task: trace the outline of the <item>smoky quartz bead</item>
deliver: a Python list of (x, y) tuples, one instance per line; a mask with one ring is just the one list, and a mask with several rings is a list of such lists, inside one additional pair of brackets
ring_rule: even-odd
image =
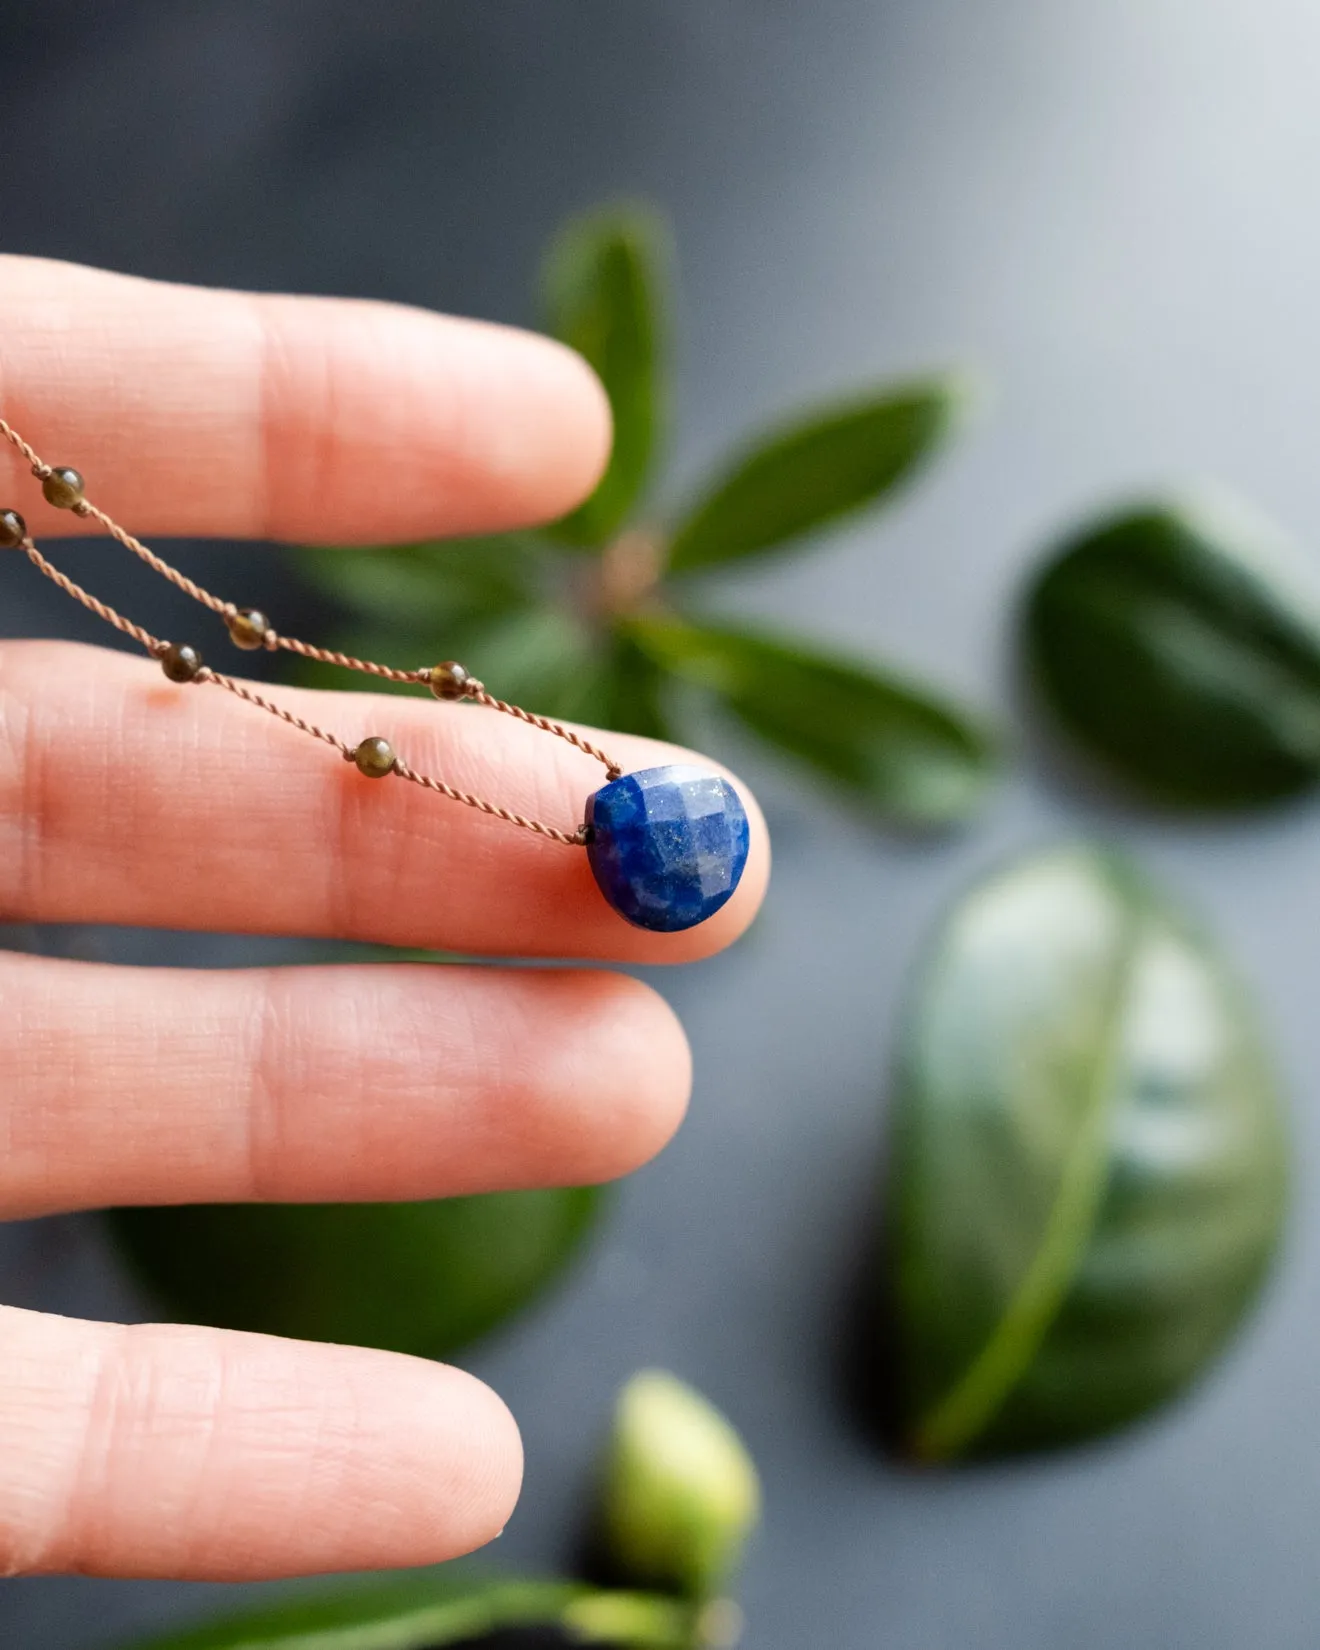
[(0, 548), (16, 548), (22, 545), (27, 533), (26, 521), (18, 512), (11, 509), (0, 510)]
[(160, 657), (161, 668), (170, 681), (181, 684), (193, 682), (203, 667), (202, 655), (190, 645), (176, 643), (168, 646)]
[(73, 509), (83, 501), (85, 481), (78, 469), (66, 466), (57, 466), (42, 480), (42, 488), (45, 499), (54, 506), (65, 509)]
[(254, 609), (242, 609), (225, 619), (231, 639), (238, 648), (247, 651), (260, 650), (264, 645), (270, 628), (269, 621), (263, 613)]
[(470, 689), (473, 679), (465, 667), (454, 661), (446, 661), (432, 667), (429, 674), (429, 685), (432, 693), (441, 700), (454, 701), (464, 698)]
[(384, 738), (377, 736), (365, 738), (356, 748), (353, 758), (358, 769), (364, 776), (375, 779), (386, 777), (394, 771), (397, 759), (392, 747)]

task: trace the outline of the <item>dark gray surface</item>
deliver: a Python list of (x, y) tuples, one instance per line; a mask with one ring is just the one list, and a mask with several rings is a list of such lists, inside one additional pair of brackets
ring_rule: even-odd
[[(664, 1362), (710, 1391), (744, 1430), (765, 1472), (768, 1520), (745, 1577), (751, 1642), (765, 1650), (967, 1650), (1298, 1648), (1315, 1644), (1320, 1443), (1314, 1418), (1320, 1190), (1316, 1185), (1320, 848), (1314, 805), (1254, 826), (1182, 829), (1087, 805), (1028, 759), (974, 831), (930, 846), (875, 840), (774, 783), (778, 868), (767, 917), (736, 954), (662, 982), (691, 1030), (699, 1075), (692, 1119), (673, 1149), (623, 1190), (611, 1227), (571, 1287), (471, 1360), (512, 1402), (528, 1442), (527, 1493), (496, 1557), (550, 1565), (565, 1552), (611, 1391), (638, 1364)], [(930, 0), (918, 7), (849, 0), (461, 5), (182, 3), (0, 10), (0, 232), (4, 246), (202, 281), (379, 294), (520, 319), (534, 249), (564, 210), (620, 189), (654, 195), (676, 218), (685, 279), (680, 468), (785, 401), (877, 371), (972, 359), (997, 386), (989, 417), (894, 520), (728, 587), (728, 602), (877, 648), (1005, 710), (1005, 606), (1040, 536), (1094, 501), (1185, 474), (1216, 474), (1320, 546), (1317, 344), (1320, 15), (1303, 0)], [(1034, 1465), (921, 1480), (869, 1455), (836, 1400), (841, 1311), (871, 1191), (890, 1029), (912, 956), (946, 898), (1001, 855), (1082, 828), (1118, 835), (1207, 912), (1259, 992), (1296, 1100), (1301, 1202), (1279, 1284), (1251, 1333), (1191, 1404), (1107, 1448)], [(211, 1589), (46, 1579), (0, 1589), (0, 1643), (38, 1650), (102, 1646), (138, 1624), (202, 1608)], [(0, 1233), (0, 1294), (98, 1315), (134, 1312), (84, 1221)], [(3, 628), (74, 632), (74, 613), (7, 576)]]

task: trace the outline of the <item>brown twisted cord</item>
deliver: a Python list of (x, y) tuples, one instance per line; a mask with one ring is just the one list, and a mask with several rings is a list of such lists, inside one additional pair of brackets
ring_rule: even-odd
[[(169, 645), (126, 618), (109, 605), (96, 598), (46, 559), (29, 538), (22, 546), (30, 561), (62, 590), (96, 615), (139, 642), (152, 656), (160, 656)], [(354, 749), (336, 736), (282, 708), (234, 680), (204, 666), (195, 679), (199, 682), (212, 682), (296, 728), (332, 746), (347, 759), (353, 760)]]
[(301, 656), (391, 681), (403, 683), (424, 683), (430, 673), (425, 670), (404, 670), (391, 667), (333, 650), (323, 649), (290, 637), (276, 635), (273, 631), (268, 633), (267, 646), (272, 649), (279, 648)]
[(582, 826), (571, 834), (537, 820), (531, 819), (499, 806), (470, 793), (463, 792), (438, 779), (417, 773), (401, 761), (396, 761), (394, 771), (399, 777), (491, 816), (534, 832), (568, 846), (582, 846), (587, 840), (587, 826)]
[(34, 474), (40, 477), (50, 473), (50, 469), (25, 440), (4, 420), (0, 418), (0, 434), (13, 445), (28, 462)]
[[(168, 644), (121, 615), (114, 608), (95, 597), (47, 560), (28, 538), (22, 546), (30, 561), (56, 585), (90, 611), (137, 641), (153, 656), (159, 656), (167, 650)], [(354, 749), (336, 736), (282, 708), (237, 681), (204, 666), (193, 680), (200, 682), (212, 682), (296, 728), (332, 746), (348, 759), (353, 759)]]
[(279, 706), (238, 682), (204, 666), (195, 680), (215, 683), (246, 702), (264, 710), (293, 727), (333, 747), (347, 760), (354, 760), (355, 749), (335, 735)]
[(24, 539), (22, 548), (33, 565), (68, 595), (94, 614), (135, 640), (153, 655), (159, 653), (166, 645), (148, 631), (121, 615), (116, 610), (92, 595), (47, 560), (30, 539)]
[(233, 616), (238, 610), (216, 597), (158, 556), (89, 501), (84, 500), (74, 508), (76, 514), (98, 521), (110, 535), (154, 570), (192, 598), (221, 616)]
[[(84, 498), (73, 507), (77, 515), (96, 520), (114, 539), (187, 595), (223, 618), (233, 619), (239, 611), (235, 604), (220, 599), (157, 555), (99, 508)], [(303, 657), (398, 683), (425, 682), (429, 673), (424, 670), (402, 670), (281, 635), (270, 629), (265, 638), (266, 648), (286, 650)], [(623, 769), (607, 754), (553, 720), (535, 715), (485, 692), (475, 681), (468, 696), (489, 707), (562, 739), (605, 765), (610, 779), (618, 778)], [(0, 434), (22, 454), (39, 480), (48, 477), (54, 471), (4, 419), (0, 418)]]
[[(585, 825), (571, 833), (494, 804), (474, 794), (461, 791), (442, 780), (416, 771), (398, 758), (392, 771), (399, 777), (459, 803), (562, 844), (581, 847), (588, 839)], [(85, 608), (139, 642), (152, 656), (161, 657), (169, 645), (95, 597), (48, 561), (29, 538), (21, 545), (33, 565)], [(237, 697), (337, 750), (345, 760), (354, 761), (357, 749), (334, 734), (280, 706), (245, 685), (204, 665), (193, 679), (199, 683), (214, 683)]]
[(520, 720), (533, 727), (557, 736), (605, 765), (611, 781), (621, 776), (622, 770), (607, 754), (571, 730), (559, 723), (497, 698), (489, 693), (482, 683), (474, 681), (469, 684), (469, 695), (479, 703)]
[[(182, 591), (228, 621), (238, 617), (236, 605), (221, 600), (169, 564), (82, 496), (71, 507), (78, 516), (96, 520), (113, 538)], [(570, 833), (502, 807), (415, 770), (396, 757), (392, 771), (400, 777), (454, 801), (567, 846), (581, 846), (589, 839), (586, 825)], [(34, 566), (68, 595), (160, 660), (171, 646), (97, 598), (48, 561), (28, 536), (20, 545)], [(283, 636), (268, 627), (263, 645), (399, 683), (425, 683), (432, 677), (428, 669), (402, 670)], [(493, 696), (474, 678), (467, 678), (461, 695), (555, 736), (604, 764), (611, 781), (623, 770), (602, 750), (561, 724)], [(203, 665), (192, 680), (212, 683), (338, 751), (347, 761), (357, 760), (357, 750), (333, 734), (283, 708), (231, 678)], [(0, 434), (22, 454), (39, 480), (48, 478), (55, 472), (5, 420), (0, 417)]]
[[(122, 528), (96, 506), (84, 500), (81, 506), (75, 506), (75, 513), (97, 520), (112, 537), (178, 588), (222, 618), (231, 619), (239, 613), (236, 604), (220, 599), (167, 562)], [(281, 649), (305, 657), (383, 679), (399, 682), (423, 682), (427, 673), (417, 670), (402, 670), (333, 650), (326, 649), (277, 633), (272, 626), (265, 635), (265, 647), (271, 651)]]

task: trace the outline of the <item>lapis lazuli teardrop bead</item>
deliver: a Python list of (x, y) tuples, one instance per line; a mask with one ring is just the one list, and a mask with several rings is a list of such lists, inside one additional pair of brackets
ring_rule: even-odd
[(675, 764), (627, 774), (607, 784), (587, 802), (588, 859), (604, 898), (632, 924), (654, 931), (680, 931), (699, 924), (719, 910), (735, 891), (745, 866), (750, 842), (747, 814), (734, 788), (722, 776), (696, 766)]

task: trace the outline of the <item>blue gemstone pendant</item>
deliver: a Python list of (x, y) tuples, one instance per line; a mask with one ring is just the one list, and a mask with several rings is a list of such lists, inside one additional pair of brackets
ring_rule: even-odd
[(604, 898), (632, 924), (653, 931), (678, 932), (699, 924), (719, 910), (735, 891), (745, 866), (749, 845), (749, 821), (735, 789), (721, 776), (693, 765), (671, 765), (623, 775), (590, 797), (586, 812), (588, 860)]

